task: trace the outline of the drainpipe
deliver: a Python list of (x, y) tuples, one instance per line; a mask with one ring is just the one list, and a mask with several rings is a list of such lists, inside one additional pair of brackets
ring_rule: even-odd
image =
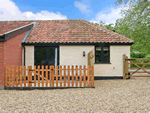
[(25, 65), (25, 46), (23, 44), (24, 52), (24, 67)]

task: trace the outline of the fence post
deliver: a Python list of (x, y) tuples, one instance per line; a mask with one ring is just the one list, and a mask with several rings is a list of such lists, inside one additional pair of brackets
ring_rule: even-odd
[(88, 87), (90, 87), (90, 66), (88, 64), (88, 75), (87, 73), (88, 79)]
[(51, 67), (51, 76), (52, 82), (52, 86), (53, 88), (55, 83), (54, 80), (54, 75), (55, 77), (54, 72), (55, 71), (54, 68), (55, 68), (53, 64)]
[(32, 75), (32, 72), (30, 70), (32, 70), (32, 66), (28, 66), (29, 70), (28, 74), (29, 73), (28, 77), (28, 81), (29, 85), (27, 86), (31, 87), (32, 85), (32, 81), (31, 83), (32, 77), (31, 79)]
[(126, 56), (127, 55), (123, 54), (123, 79), (126, 79), (126, 59), (125, 61)]
[(94, 87), (94, 65), (92, 65), (92, 87)]
[[(129, 76), (128, 75), (128, 60), (126, 60), (126, 80)], [(127, 55), (126, 58), (127, 59), (128, 59)]]
[(5, 81), (5, 87), (7, 87), (7, 66), (5, 66), (5, 75), (4, 73), (5, 78), (4, 83)]

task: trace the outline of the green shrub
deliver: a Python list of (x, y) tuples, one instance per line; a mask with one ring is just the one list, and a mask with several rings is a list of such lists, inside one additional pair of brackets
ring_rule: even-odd
[[(147, 58), (146, 58), (146, 54), (142, 53), (131, 53), (131, 59), (135, 59), (133, 58), (137, 59), (141, 58), (144, 59), (149, 59)], [(143, 61), (137, 60), (133, 61), (135, 60), (131, 60), (135, 63), (146, 63), (150, 62), (150, 61), (142, 60)], [(132, 67), (138, 67), (133, 64), (129, 65)], [(142, 64), (136, 64), (141, 67), (144, 65)], [(150, 67), (150, 63), (149, 65), (144, 66), (146, 67)]]
[(131, 53), (131, 58), (145, 58), (146, 56), (146, 54), (144, 53)]

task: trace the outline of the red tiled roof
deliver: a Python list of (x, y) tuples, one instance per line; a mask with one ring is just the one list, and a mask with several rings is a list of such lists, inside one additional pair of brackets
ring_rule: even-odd
[(30, 21), (0, 21), (0, 36), (7, 32), (15, 29), (29, 24), (33, 22)]
[[(101, 42), (106, 43), (112, 43), (110, 42), (117, 43), (127, 43), (132, 42), (134, 41), (130, 39), (119, 34), (109, 30), (97, 25), (91, 23), (82, 19), (75, 19), (71, 20), (36, 20), (35, 19), (36, 23), (27, 39), (26, 39), (25, 43), (42, 43), (40, 42), (49, 43), (86, 43), (97, 43)], [(24, 25), (29, 24), (34, 21), (10, 21), (12, 22), (7, 22), (4, 24), (3, 25), (1, 21), (0, 23), (0, 29), (3, 28), (4, 28), (1, 32), (0, 30), (0, 34)], [(6, 27), (2, 27), (1, 25), (5, 26)]]
[(82, 19), (76, 19), (74, 20), (46, 20), (36, 21), (36, 23), (30, 34), (25, 42), (33, 43), (37, 43), (42, 42), (47, 43), (51, 42), (54, 43), (75, 43), (88, 42), (86, 43), (92, 42), (96, 43), (97, 42), (103, 42), (112, 43), (110, 42), (119, 43), (124, 43), (133, 42), (133, 40), (132, 40), (112, 31), (106, 29), (97, 25), (93, 24)]

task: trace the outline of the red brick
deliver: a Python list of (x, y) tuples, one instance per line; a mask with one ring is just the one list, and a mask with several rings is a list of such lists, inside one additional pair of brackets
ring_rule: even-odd
[(26, 33), (26, 31), (22, 33), (9, 39), (5, 42), (0, 42), (0, 86), (3, 86), (4, 84), (4, 70), (5, 72), (4, 67), (7, 66), (21, 66), (22, 64), (22, 47), (21, 42)]

